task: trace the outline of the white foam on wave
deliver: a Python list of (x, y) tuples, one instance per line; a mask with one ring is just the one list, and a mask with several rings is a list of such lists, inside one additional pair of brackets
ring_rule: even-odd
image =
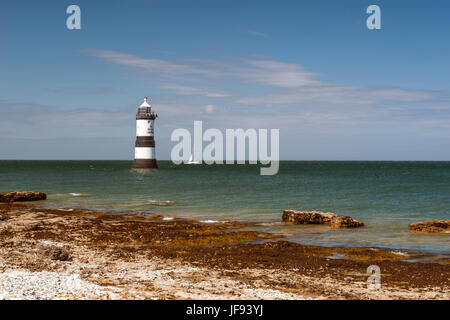
[(408, 254), (400, 251), (391, 251), (391, 253), (398, 255), (408, 256)]
[(172, 217), (165, 217), (161, 220), (168, 221), (175, 219)]
[(202, 220), (199, 222), (204, 223), (219, 223), (219, 221), (215, 220)]
[(89, 194), (77, 193), (68, 193), (71, 195), (75, 197), (87, 197), (91, 196)]
[(265, 223), (260, 223), (256, 225), (263, 226), (276, 226), (283, 225), (283, 223), (281, 222), (269, 222)]
[(167, 200), (163, 201), (151, 200), (150, 200), (145, 203), (145, 204), (150, 205), (155, 205), (162, 206), (169, 205), (175, 203), (175, 201)]

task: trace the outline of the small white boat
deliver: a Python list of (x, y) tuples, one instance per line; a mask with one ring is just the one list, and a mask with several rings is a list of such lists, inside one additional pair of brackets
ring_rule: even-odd
[(189, 164), (201, 164), (201, 161), (193, 160), (193, 158), (192, 153), (191, 155), (188, 162), (186, 163)]

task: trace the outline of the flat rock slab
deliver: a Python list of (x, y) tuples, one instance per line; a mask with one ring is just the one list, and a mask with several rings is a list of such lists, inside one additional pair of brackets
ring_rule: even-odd
[(0, 193), (0, 202), (7, 202), (28, 201), (33, 201), (44, 200), (47, 198), (46, 194), (41, 192), (24, 191), (20, 191), (18, 192), (17, 192)]
[(410, 231), (424, 233), (450, 233), (450, 220), (432, 220), (428, 221), (411, 224), (409, 226)]
[(330, 227), (335, 228), (351, 228), (360, 227), (364, 226), (364, 223), (358, 220), (352, 218), (348, 216), (336, 216), (332, 218), (330, 223)]
[(343, 216), (337, 215), (331, 212), (310, 211), (283, 210), (282, 221), (286, 223), (297, 224), (329, 224), (333, 228), (351, 228), (364, 226), (364, 223), (347, 216)]
[(329, 223), (334, 216), (336, 216), (335, 214), (330, 212), (312, 211), (305, 211), (287, 210), (283, 210), (282, 220), (283, 222), (295, 224), (320, 224)]

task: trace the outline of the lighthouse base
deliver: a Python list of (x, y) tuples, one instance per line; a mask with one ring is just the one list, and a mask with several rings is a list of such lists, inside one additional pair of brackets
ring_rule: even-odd
[(133, 165), (132, 168), (135, 169), (156, 169), (158, 168), (157, 164), (156, 159), (134, 159)]

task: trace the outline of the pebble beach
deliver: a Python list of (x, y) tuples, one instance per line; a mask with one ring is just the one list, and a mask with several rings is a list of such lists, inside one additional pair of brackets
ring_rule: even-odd
[[(210, 223), (178, 218), (169, 219), (157, 213), (145, 216), (121, 215), (78, 209), (70, 210), (45, 209), (18, 203), (0, 204), (0, 270), (0, 298), (5, 299), (234, 299), (450, 299), (450, 271), (448, 259), (438, 257), (431, 263), (404, 261), (420, 254), (375, 248), (346, 248), (303, 245), (284, 240), (279, 235), (252, 231), (243, 222)], [(381, 288), (374, 290), (367, 286), (367, 267), (375, 264), (381, 268)]]

